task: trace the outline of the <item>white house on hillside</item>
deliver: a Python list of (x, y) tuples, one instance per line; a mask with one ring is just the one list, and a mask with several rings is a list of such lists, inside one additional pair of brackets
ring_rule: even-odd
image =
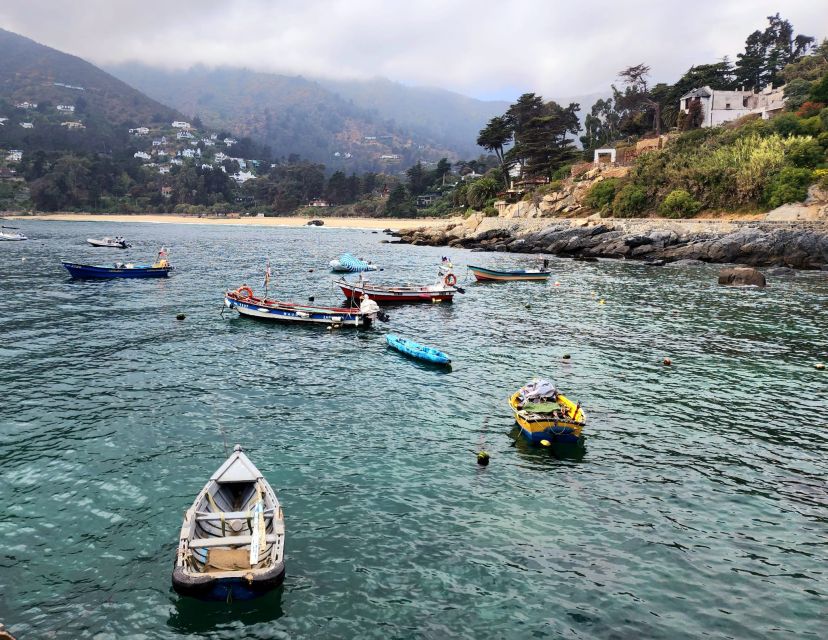
[(177, 139), (181, 140), (182, 139), (192, 139), (194, 136), (190, 132), (186, 130), (181, 130), (183, 131), (179, 131), (176, 135)]
[(150, 160), (151, 156), (147, 153), (142, 151), (137, 151), (139, 152), (135, 152), (133, 157), (139, 159), (146, 160)]
[(186, 129), (187, 130), (191, 128), (191, 124), (189, 122), (179, 121), (174, 121), (170, 124), (174, 128)]
[(148, 134), (149, 132), (149, 128), (145, 127), (136, 127), (138, 128), (129, 129), (129, 133), (138, 136), (143, 136)]
[(23, 101), (25, 102), (15, 104), (16, 108), (29, 110), (30, 109), (35, 109), (39, 106), (38, 105), (37, 103), (31, 103), (27, 101)]
[(21, 162), (23, 155), (23, 150), (16, 150), (12, 149), (14, 150), (10, 150), (6, 156), (6, 161), (11, 162)]
[(35, 125), (31, 122), (21, 122), (20, 125), (22, 127), (25, 129), (32, 129), (34, 126)]
[(785, 101), (784, 92), (784, 86), (775, 89), (769, 86), (759, 92), (739, 90), (735, 91), (715, 90), (707, 86), (692, 90), (680, 98), (680, 110), (686, 114), (690, 113), (691, 107), (695, 101), (701, 106), (702, 121), (700, 127), (714, 127), (750, 114), (760, 114), (763, 119), (768, 119), (783, 109)]
[(61, 112), (70, 113), (74, 113), (75, 109), (75, 106), (71, 105), (65, 105), (61, 104), (56, 106), (57, 111)]

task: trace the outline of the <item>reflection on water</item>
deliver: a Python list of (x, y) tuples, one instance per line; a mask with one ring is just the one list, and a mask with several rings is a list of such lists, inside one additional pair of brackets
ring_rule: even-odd
[(550, 442), (550, 446), (536, 445), (531, 443), (521, 435), (520, 427), (515, 425), (508, 434), (512, 441), (512, 445), (521, 458), (531, 464), (545, 465), (559, 461), (568, 461), (581, 462), (586, 454), (587, 449), (586, 445), (587, 437), (583, 435), (579, 443), (555, 442)]
[(212, 632), (237, 631), (242, 627), (270, 623), (274, 622), (283, 616), (282, 598), (285, 587), (284, 585), (253, 600), (237, 601), (225, 603), (217, 602), (209, 602), (178, 596), (170, 589), (173, 606), (166, 624), (177, 633), (202, 635)]

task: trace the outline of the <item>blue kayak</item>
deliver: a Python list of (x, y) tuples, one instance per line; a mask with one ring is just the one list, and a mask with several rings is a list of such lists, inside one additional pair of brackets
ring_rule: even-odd
[(414, 358), (435, 364), (446, 365), (450, 364), (451, 360), (447, 354), (434, 348), (391, 334), (387, 334), (386, 339), (389, 346), (404, 354)]

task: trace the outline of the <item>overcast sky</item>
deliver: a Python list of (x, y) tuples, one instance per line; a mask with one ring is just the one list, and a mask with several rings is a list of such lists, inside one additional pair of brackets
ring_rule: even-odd
[(652, 67), (654, 81), (675, 81), (691, 64), (713, 62), (728, 54), (734, 60), (749, 32), (766, 27), (765, 17), (778, 11), (800, 32), (820, 38), (828, 36), (828, 0), (675, 0), (598, 2), (594, 0), (291, 0), (79, 0), (75, 2), (39, 0), (1, 0), (0, 27), (101, 65), (130, 61), (181, 69), (195, 64), (241, 66), (257, 70), (311, 76), (362, 78), (381, 76), (409, 84), (437, 86), (481, 98), (511, 100), (528, 90), (556, 99), (605, 91), (622, 67), (644, 62)]

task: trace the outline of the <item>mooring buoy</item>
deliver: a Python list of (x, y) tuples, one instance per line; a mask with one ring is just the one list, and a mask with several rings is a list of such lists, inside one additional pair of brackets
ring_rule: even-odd
[(176, 319), (180, 321), (185, 319), (186, 317), (186, 315), (182, 313), (180, 313), (176, 315)]
[(484, 451), (477, 452), (477, 464), (481, 466), (487, 466), (490, 461), (490, 457), (488, 453)]
[(666, 357), (663, 360), (663, 365), (666, 366), (671, 366), (672, 362), (670, 358)]

